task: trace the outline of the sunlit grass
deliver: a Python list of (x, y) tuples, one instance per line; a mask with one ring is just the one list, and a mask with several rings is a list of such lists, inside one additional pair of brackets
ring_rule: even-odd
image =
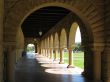
[[(84, 52), (80, 52), (76, 53), (73, 53), (73, 65), (81, 68), (84, 68)], [(68, 60), (69, 56), (68, 52), (65, 52), (63, 57), (64, 59), (64, 63), (67, 64), (68, 64)], [(58, 54), (57, 55), (57, 59), (61, 58), (60, 57), (60, 53)], [(54, 59), (54, 55), (53, 53), (53, 57)]]
[[(81, 68), (84, 68), (84, 53), (83, 52), (79, 52), (77, 53), (73, 53), (73, 65)], [(64, 63), (68, 64), (68, 53), (66, 51), (64, 54)]]

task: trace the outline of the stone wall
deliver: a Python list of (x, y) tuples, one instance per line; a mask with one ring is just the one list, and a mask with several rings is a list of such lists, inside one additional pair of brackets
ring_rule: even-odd
[(3, 53), (3, 19), (4, 15), (3, 17), (4, 8), (3, 5), (4, 7), (4, 2), (3, 1), (5, 0), (0, 0), (0, 82), (3, 82), (3, 68), (4, 62), (3, 58), (4, 60)]
[(16, 49), (16, 63), (22, 56), (22, 54), (24, 50), (24, 37), (21, 27), (20, 28), (19, 26), (18, 31), (16, 35), (16, 44), (17, 42), (16, 46), (17, 44)]
[(102, 64), (103, 62), (102, 69), (103, 67), (102, 71), (103, 71), (102, 77), (104, 77), (104, 82), (110, 82), (110, 0), (105, 0), (105, 30), (106, 36), (105, 34), (106, 39), (105, 37), (106, 41), (106, 43), (103, 54), (105, 55), (102, 55), (103, 59)]

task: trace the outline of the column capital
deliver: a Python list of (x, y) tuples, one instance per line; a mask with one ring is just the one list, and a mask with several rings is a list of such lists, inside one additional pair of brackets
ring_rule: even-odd
[(91, 50), (96, 51), (100, 51), (100, 52), (104, 50), (104, 48), (105, 44), (103, 43), (92, 43), (94, 44), (89, 44), (89, 48), (90, 46)]

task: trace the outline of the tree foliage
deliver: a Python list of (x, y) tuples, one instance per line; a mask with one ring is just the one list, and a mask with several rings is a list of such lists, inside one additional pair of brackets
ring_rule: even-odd
[(82, 43), (75, 43), (75, 48), (73, 50), (74, 52), (83, 51), (81, 44)]

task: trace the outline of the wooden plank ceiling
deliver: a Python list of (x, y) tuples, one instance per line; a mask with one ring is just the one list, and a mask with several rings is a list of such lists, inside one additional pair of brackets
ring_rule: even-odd
[[(21, 27), (25, 37), (38, 38), (42, 37), (43, 35), (49, 31), (49, 29), (50, 29), (57, 23), (61, 20), (68, 14), (69, 14), (70, 11), (66, 9), (59, 7), (55, 7), (51, 6), (49, 7), (45, 7), (38, 10), (34, 12), (27, 17), (23, 23)], [(39, 35), (39, 32), (42, 31), (42, 36)]]

